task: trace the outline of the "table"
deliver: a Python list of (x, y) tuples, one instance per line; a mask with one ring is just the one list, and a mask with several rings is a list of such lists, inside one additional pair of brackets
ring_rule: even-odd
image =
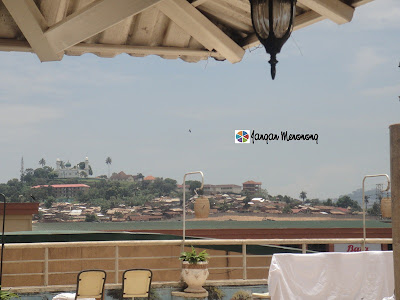
[(365, 251), (367, 252), (347, 253), (328, 253), (306, 254), (273, 254), (269, 272), (268, 285), (269, 292), (272, 300), (331, 300), (335, 299), (340, 300), (379, 300), (393, 295), (394, 289), (393, 252), (389, 251)]

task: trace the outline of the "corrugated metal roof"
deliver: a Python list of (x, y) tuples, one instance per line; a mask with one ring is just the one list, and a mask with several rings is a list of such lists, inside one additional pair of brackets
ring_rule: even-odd
[[(251, 24), (250, 4), (248, 0), (79, 0), (3, 0), (0, 4), (0, 51), (34, 51), (42, 61), (61, 59), (64, 54), (73, 56), (91, 53), (103, 57), (111, 57), (123, 53), (138, 57), (154, 54), (167, 59), (181, 59), (190, 62), (195, 62), (212, 57), (218, 60), (240, 61), (246, 49), (259, 44)], [(339, 24), (350, 21), (355, 7), (362, 5), (373, 0), (298, 0), (294, 30), (310, 25), (327, 18)]]

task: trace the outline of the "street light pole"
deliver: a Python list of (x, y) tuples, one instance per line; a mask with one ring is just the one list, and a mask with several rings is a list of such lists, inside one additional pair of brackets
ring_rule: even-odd
[(387, 188), (384, 190), (387, 191), (390, 189), (390, 179), (388, 175), (386, 174), (378, 174), (376, 175), (366, 175), (363, 179), (362, 187), (362, 191), (363, 217), (363, 236), (362, 251), (365, 251), (366, 231), (366, 222), (365, 217), (366, 213), (365, 204), (365, 181), (367, 178), (374, 177), (386, 177), (387, 179)]
[(186, 207), (185, 192), (186, 183), (185, 185), (187, 175), (196, 174), (200, 174), (202, 178), (202, 181), (200, 189), (203, 189), (204, 183), (204, 177), (203, 172), (199, 171), (195, 171), (193, 172), (189, 172), (185, 174), (184, 173), (183, 184), (183, 229), (182, 240), (182, 244), (181, 248), (182, 248), (181, 252), (185, 251), (184, 250), (184, 247), (186, 235), (185, 233), (186, 229), (186, 212), (185, 205)]
[(2, 233), (1, 250), (1, 254), (0, 273), (0, 289), (1, 291), (2, 282), (3, 268), (3, 264), (4, 246), (4, 240), (5, 226), (6, 208), (6, 198), (4, 194), (0, 194), (0, 198), (2, 198), (3, 202), (3, 216), (2, 229)]

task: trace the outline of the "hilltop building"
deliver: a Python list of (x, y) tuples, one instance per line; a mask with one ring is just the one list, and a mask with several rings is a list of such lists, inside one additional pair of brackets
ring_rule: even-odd
[(227, 184), (217, 185), (205, 184), (204, 187), (204, 193), (207, 194), (240, 194), (241, 192), (241, 186), (233, 184)]
[(243, 191), (245, 192), (247, 191), (251, 193), (254, 193), (261, 190), (261, 182), (256, 182), (251, 180), (243, 183)]
[(135, 182), (139, 182), (143, 180), (143, 177), (139, 175), (141, 174), (135, 175), (130, 175), (125, 173), (125, 172), (122, 171), (118, 173), (114, 173), (110, 176), (110, 180), (113, 181), (118, 181)]
[[(89, 190), (90, 186), (83, 184), (57, 184), (55, 185), (50, 185), (50, 188), (51, 187), (55, 197), (58, 198), (72, 198), (76, 196), (78, 192), (83, 191), (81, 192), (85, 192)], [(49, 185), (40, 185), (31, 187), (33, 189), (42, 188), (46, 187), (45, 188), (49, 187)]]
[(88, 176), (89, 174), (89, 162), (88, 157), (86, 157), (84, 162), (85, 164), (84, 169), (82, 169), (77, 165), (76, 165), (72, 167), (71, 163), (69, 161), (65, 164), (58, 158), (56, 162), (56, 170), (55, 170), (58, 175), (58, 178), (74, 178), (81, 177), (81, 172), (84, 171)]
[(145, 177), (144, 178), (143, 180), (152, 183), (150, 182), (154, 182), (156, 178), (153, 176), (150, 175)]

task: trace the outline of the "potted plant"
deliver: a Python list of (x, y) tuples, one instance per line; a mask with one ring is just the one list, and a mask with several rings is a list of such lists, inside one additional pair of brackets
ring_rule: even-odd
[(179, 259), (183, 261), (182, 266), (182, 277), (188, 286), (184, 291), (191, 293), (202, 293), (207, 291), (202, 287), (206, 280), (209, 274), (208, 269), (208, 254), (205, 249), (198, 254), (192, 245), (190, 250), (192, 251), (182, 252)]

